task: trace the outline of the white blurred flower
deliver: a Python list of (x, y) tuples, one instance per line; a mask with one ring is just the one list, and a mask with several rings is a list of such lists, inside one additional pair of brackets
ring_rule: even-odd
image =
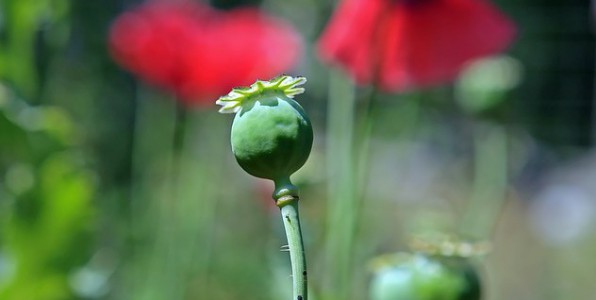
[(565, 246), (579, 240), (588, 233), (594, 223), (595, 211), (596, 210), (595, 203), (596, 197), (588, 191), (580, 186), (576, 186), (569, 184), (555, 184), (548, 187), (540, 193), (538, 195), (530, 207), (530, 221), (532, 226), (545, 242), (554, 246)]

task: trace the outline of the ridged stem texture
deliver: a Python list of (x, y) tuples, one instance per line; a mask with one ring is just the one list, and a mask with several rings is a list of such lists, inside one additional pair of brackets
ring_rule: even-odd
[(305, 253), (302, 238), (298, 208), (298, 200), (296, 199), (285, 205), (280, 208), (284, 226), (287, 238), (291, 264), (293, 285), (293, 299), (298, 300), (307, 300), (307, 273)]
[(298, 203), (299, 198), (297, 188), (287, 179), (276, 181), (276, 188), (273, 197), (280, 210), (285, 230), (288, 243), (288, 250), (290, 254), (290, 259), (292, 272), (293, 290), (293, 300), (307, 300), (308, 296), (307, 281), (307, 267), (299, 216)]

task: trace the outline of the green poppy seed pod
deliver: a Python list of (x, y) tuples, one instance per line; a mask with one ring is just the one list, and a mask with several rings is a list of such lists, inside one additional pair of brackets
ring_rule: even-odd
[(313, 141), (313, 130), (308, 117), (301, 106), (291, 98), (295, 95), (301, 93), (305, 90), (299, 86), (307, 80), (302, 77), (281, 76), (270, 81), (259, 81), (247, 88), (239, 88), (220, 98), (216, 103), (223, 106), (219, 111), (223, 113), (236, 113), (232, 126), (231, 135), (232, 150), (238, 163), (245, 171), (254, 176), (273, 180), (278, 184), (288, 184), (290, 176), (304, 165), (310, 153)]
[(431, 256), (420, 254), (399, 253), (392, 255), (386, 256), (382, 265), (377, 267), (371, 283), (370, 292), (372, 300), (479, 300), (481, 296), (479, 275), (465, 257), (451, 257)]

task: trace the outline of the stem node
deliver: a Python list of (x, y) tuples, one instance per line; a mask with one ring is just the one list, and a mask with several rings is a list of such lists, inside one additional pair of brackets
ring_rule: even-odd
[(298, 210), (298, 189), (288, 179), (275, 181), (276, 188), (272, 196), (280, 210), (288, 242), (288, 248), (290, 255), (293, 285), (293, 299), (302, 300), (307, 300), (307, 280), (306, 261)]

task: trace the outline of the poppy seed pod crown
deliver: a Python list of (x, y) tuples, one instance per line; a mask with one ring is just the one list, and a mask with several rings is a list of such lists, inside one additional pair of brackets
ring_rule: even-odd
[(284, 181), (289, 181), (289, 176), (303, 166), (309, 156), (313, 141), (313, 133), (310, 121), (303, 109), (297, 102), (292, 99), (294, 95), (302, 93), (304, 89), (298, 86), (307, 81), (304, 77), (281, 76), (270, 81), (258, 81), (249, 87), (233, 89), (229, 94), (218, 99), (216, 103), (222, 106), (220, 113), (236, 113), (231, 130), (231, 138), (232, 150), (238, 163), (245, 171), (254, 176), (273, 180), (277, 183)]

